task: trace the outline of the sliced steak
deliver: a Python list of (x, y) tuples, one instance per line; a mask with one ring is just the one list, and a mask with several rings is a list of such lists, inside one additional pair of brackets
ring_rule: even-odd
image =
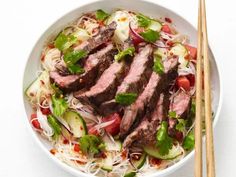
[(164, 94), (161, 94), (157, 103), (155, 106), (154, 110), (150, 117), (150, 122), (149, 120), (146, 116), (139, 125), (133, 132), (128, 135), (124, 141), (123, 146), (123, 148), (126, 148), (132, 145), (133, 142), (138, 141), (139, 141), (139, 143), (149, 144), (151, 142), (155, 141), (155, 135), (159, 122), (163, 120), (165, 118), (164, 115)]
[[(190, 111), (191, 101), (191, 96), (186, 92), (182, 90), (179, 90), (175, 96), (171, 98), (171, 102), (169, 107), (169, 111), (174, 111), (178, 117), (179, 116), (181, 119), (185, 119), (187, 118)], [(168, 132), (170, 136), (174, 137), (176, 133), (175, 127), (177, 123), (177, 119), (169, 118), (168, 121)]]
[(94, 104), (96, 105), (100, 105), (103, 102), (110, 99), (114, 98), (117, 88), (117, 86), (121, 84), (122, 79), (127, 71), (127, 66), (125, 62), (113, 62), (115, 63), (111, 64), (109, 68), (105, 70), (99, 79), (98, 79), (97, 83), (86, 92), (82, 94), (76, 94), (75, 92), (74, 96), (81, 101)]
[[(106, 43), (111, 39), (114, 34), (115, 30), (117, 26), (116, 22), (113, 22), (107, 26), (103, 27), (100, 29), (100, 33), (97, 35), (83, 42), (79, 45), (74, 48), (75, 52), (77, 50), (84, 50), (89, 54), (99, 47), (100, 46)], [(62, 61), (55, 66), (60, 74), (64, 75), (68, 75), (69, 73), (67, 69), (66, 65), (64, 61)], [(87, 60), (81, 60), (83, 63)]]
[(177, 116), (181, 117), (183, 119), (187, 118), (187, 116), (190, 110), (191, 101), (191, 97), (190, 94), (182, 90), (179, 90), (177, 94), (171, 99), (171, 101), (169, 109), (170, 111), (174, 111), (175, 112)]
[(150, 115), (156, 104), (156, 102), (160, 94), (164, 89), (168, 88), (169, 84), (177, 77), (177, 72), (178, 62), (176, 59), (172, 58), (172, 59), (165, 60), (163, 63), (164, 67), (164, 72), (161, 76), (154, 72), (152, 72), (152, 74), (147, 85), (144, 90), (134, 103), (125, 109), (123, 118), (122, 119), (120, 127), (120, 136), (123, 137), (133, 129), (139, 124), (141, 117), (142, 119), (145, 114), (146, 116)]
[(115, 30), (117, 26), (116, 22), (112, 22), (112, 23), (102, 28), (99, 34), (91, 38), (86, 41), (85, 41), (78, 46), (73, 49), (76, 50), (84, 50), (88, 52), (89, 53), (91, 52), (98, 47), (103, 44), (107, 42), (111, 39), (114, 34)]
[[(85, 72), (83, 74), (79, 75), (70, 75), (64, 76), (59, 74), (55, 72), (50, 72), (50, 77), (51, 81), (56, 83), (57, 86), (61, 89), (66, 92), (69, 92), (76, 91), (83, 88), (87, 88), (91, 86), (95, 83), (97, 78), (101, 75), (103, 71), (109, 67), (113, 60), (115, 53), (116, 55), (116, 50), (113, 45), (111, 43), (107, 45), (107, 46), (96, 53), (89, 56), (86, 61), (84, 67)], [(67, 79), (70, 78), (69, 80)]]
[(145, 47), (141, 49), (137, 55), (133, 58), (133, 62), (131, 64), (130, 69), (127, 75), (124, 79), (120, 86), (118, 87), (117, 94), (122, 93), (134, 92), (138, 94), (143, 90), (143, 88), (147, 83), (150, 76), (152, 72), (151, 69), (150, 69), (153, 63), (153, 59), (151, 55), (153, 51), (151, 45), (146, 45)]

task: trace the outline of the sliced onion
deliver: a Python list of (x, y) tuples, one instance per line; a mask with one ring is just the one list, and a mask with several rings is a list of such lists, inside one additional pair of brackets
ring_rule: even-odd
[[(132, 34), (137, 38), (144, 42), (145, 42), (145, 39), (139, 34), (131, 27), (131, 23), (129, 23), (129, 28)], [(152, 44), (156, 46), (156, 47), (163, 48), (168, 48), (171, 46), (166, 46), (163, 41), (159, 40), (155, 42), (149, 42)]]

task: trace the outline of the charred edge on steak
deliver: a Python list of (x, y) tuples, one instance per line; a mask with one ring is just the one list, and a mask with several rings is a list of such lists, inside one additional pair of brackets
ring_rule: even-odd
[[(117, 90), (116, 94), (122, 93), (133, 92), (139, 94), (143, 89), (147, 83), (152, 71), (150, 69), (153, 63), (153, 59), (151, 56), (153, 50), (150, 44), (139, 50), (138, 54), (134, 57), (130, 67), (130, 69), (128, 73)], [(106, 116), (107, 115), (112, 114), (110, 113), (118, 111), (123, 107), (117, 103), (116, 103), (114, 99), (112, 99), (101, 104), (99, 108), (101, 114)], [(125, 48), (128, 46), (124, 47)]]
[(146, 141), (153, 140), (152, 136), (154, 131), (156, 131), (157, 127), (159, 122), (164, 119), (164, 117), (163, 110), (164, 110), (163, 106), (164, 98), (164, 94), (161, 94), (157, 103), (155, 106), (155, 107), (154, 111), (150, 117), (151, 118), (150, 122), (149, 120), (146, 116), (139, 125), (133, 132), (128, 135), (124, 141), (123, 146), (124, 150), (125, 149), (133, 144), (132, 143), (138, 140)]
[(151, 45), (146, 45), (145, 47), (140, 50), (138, 54), (134, 57), (133, 61), (131, 64), (130, 69), (127, 75), (124, 79), (120, 86), (119, 86), (117, 90), (117, 94), (122, 93), (126, 93), (133, 92), (138, 94), (142, 91), (144, 86), (146, 85), (151, 74), (152, 73), (150, 69), (153, 63), (153, 59), (152, 57), (153, 47), (152, 49)]
[(79, 90), (83, 88), (87, 88), (93, 85), (105, 69), (107, 69), (109, 66), (113, 61), (114, 56), (117, 52), (113, 45), (114, 44), (108, 44), (106, 47), (94, 54), (90, 55), (87, 59), (85, 64), (84, 67), (85, 72), (83, 74), (79, 75), (71, 75), (63, 76), (58, 73), (54, 71), (50, 72), (50, 76), (51, 82), (54, 82), (59, 88), (65, 92), (70, 92)]
[[(190, 112), (191, 102), (191, 96), (186, 92), (182, 90), (179, 90), (175, 96), (171, 98), (170, 102), (169, 111), (173, 111), (176, 112), (176, 115), (181, 118), (184, 119), (186, 119), (188, 116)], [(174, 136), (176, 132), (175, 127), (177, 123), (177, 119), (169, 118), (168, 121), (168, 132), (170, 136), (174, 137)]]
[(130, 132), (135, 128), (137, 127), (141, 120), (146, 114), (147, 118), (153, 110), (157, 100), (161, 92), (165, 89), (167, 89), (172, 80), (174, 80), (177, 76), (177, 74), (178, 60), (172, 58), (172, 59), (165, 60), (163, 63), (165, 69), (165, 73), (161, 76), (154, 72), (152, 74), (147, 85), (144, 90), (134, 103), (130, 106), (126, 108), (125, 107), (124, 115), (121, 122), (120, 129), (120, 134), (121, 138), (123, 138)]
[(98, 106), (99, 105), (105, 101), (114, 98), (117, 88), (117, 86), (121, 83), (122, 79), (127, 72), (128, 65), (124, 62), (113, 62), (115, 63), (111, 64), (109, 68), (105, 70), (101, 76), (98, 80), (97, 83), (86, 92), (82, 94), (79, 95), (75, 93), (74, 96), (81, 101), (88, 104), (92, 104), (91, 103)]

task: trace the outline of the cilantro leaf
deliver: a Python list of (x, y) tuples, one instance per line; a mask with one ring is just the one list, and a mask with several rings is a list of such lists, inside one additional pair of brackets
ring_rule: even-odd
[(137, 98), (137, 94), (135, 93), (120, 93), (115, 96), (115, 100), (116, 102), (121, 104), (124, 105), (129, 105), (133, 103)]
[(81, 66), (77, 65), (69, 65), (67, 66), (69, 71), (71, 72), (69, 73), (76, 74), (80, 74), (84, 73), (84, 70)]
[(138, 25), (141, 27), (146, 27), (150, 26), (151, 22), (151, 19), (141, 14), (138, 14), (137, 17), (138, 21)]
[(103, 150), (104, 150), (105, 146), (101, 139), (94, 135), (83, 135), (85, 136), (81, 137), (79, 141), (81, 150), (84, 154), (92, 153), (90, 154), (96, 154)]
[(153, 69), (156, 73), (161, 75), (162, 74), (164, 73), (164, 67), (160, 56), (158, 55), (156, 55), (155, 58), (154, 62)]
[(76, 37), (72, 35), (68, 35), (68, 36), (62, 33), (60, 33), (56, 39), (54, 43), (55, 47), (62, 51), (64, 51), (77, 42), (77, 38)]
[(56, 136), (61, 134), (61, 127), (57, 119), (51, 115), (48, 115), (47, 118), (47, 120), (49, 124), (52, 128), (54, 131), (54, 135)]
[(175, 111), (169, 111), (168, 116), (170, 118), (177, 118), (177, 115)]
[(182, 119), (178, 119), (178, 122), (175, 128), (177, 128), (175, 129), (181, 132), (184, 132), (185, 130), (186, 122), (187, 124), (186, 120)]
[(160, 129), (157, 132), (156, 137), (157, 141), (156, 145), (159, 149), (159, 153), (162, 155), (164, 155), (168, 154), (170, 149), (172, 148), (173, 144), (173, 140), (170, 136), (169, 138), (168, 131), (168, 125), (166, 121), (162, 121)]
[(101, 9), (100, 9), (96, 11), (96, 19), (99, 20), (103, 21), (104, 20), (109, 16), (109, 14), (105, 12)]
[(130, 47), (122, 51), (120, 51), (116, 56), (115, 54), (115, 59), (116, 61), (120, 61), (122, 59), (126, 56), (128, 55), (133, 56), (135, 51), (135, 48), (134, 47)]
[(149, 30), (140, 33), (141, 37), (142, 36), (146, 42), (154, 42), (158, 40), (160, 36), (160, 34), (158, 32), (151, 29), (147, 29)]
[(79, 60), (87, 56), (87, 52), (83, 50), (78, 50), (80, 51), (72, 51), (65, 53), (64, 58), (64, 60), (67, 66), (69, 71), (73, 74), (80, 74), (84, 72), (84, 69), (80, 66), (76, 64)]
[(68, 64), (74, 64), (76, 63), (81, 59), (87, 56), (87, 52), (83, 50), (78, 50), (80, 51), (74, 51), (65, 53), (64, 58), (65, 63)]
[(183, 142), (183, 148), (186, 150), (192, 150), (194, 148), (195, 140), (193, 132), (190, 132), (185, 138)]
[(66, 100), (62, 99), (64, 98), (56, 97), (55, 93), (53, 96), (52, 94), (52, 100), (53, 114), (57, 117), (58, 117), (62, 116), (67, 109), (68, 108), (68, 104), (67, 104)]
[(50, 85), (52, 86), (51, 87), (54, 91), (57, 96), (59, 96), (63, 94), (63, 92), (59, 89), (61, 88), (57, 87), (58, 86), (54, 83)]

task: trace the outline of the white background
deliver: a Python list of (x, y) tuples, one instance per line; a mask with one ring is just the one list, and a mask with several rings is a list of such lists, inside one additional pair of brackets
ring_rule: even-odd
[[(57, 19), (67, 12), (89, 1), (75, 0), (40, 0), (36, 1), (30, 0), (9, 0), (5, 1), (1, 0), (0, 5), (0, 105), (0, 177), (70, 177), (71, 175), (61, 169), (48, 159), (41, 149), (36, 144), (30, 134), (24, 121), (25, 117), (21, 96), (22, 90), (22, 80), (25, 63), (33, 45), (42, 33)], [(212, 45), (213, 52), (218, 61), (222, 76), (223, 92), (223, 105), (219, 121), (215, 130), (215, 143), (216, 169), (218, 177), (235, 177), (236, 175), (236, 114), (236, 88), (236, 39), (235, 35), (236, 31), (236, 6), (235, 1), (231, 0), (218, 1), (214, 0), (207, 0), (207, 8), (209, 40)], [(196, 26), (197, 22), (197, 0), (156, 0), (156, 2), (173, 10), (183, 16), (189, 21)], [(192, 159), (188, 164), (168, 177), (192, 177), (194, 164)]]

